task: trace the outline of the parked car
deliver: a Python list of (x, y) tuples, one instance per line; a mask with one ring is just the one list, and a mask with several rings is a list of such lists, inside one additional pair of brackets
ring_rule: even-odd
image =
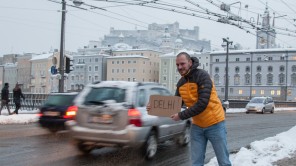
[(77, 92), (73, 92), (71, 93), (53, 93), (49, 94), (48, 98), (40, 108), (39, 118), (39, 122), (40, 126), (46, 128), (50, 131), (53, 132), (57, 132), (57, 131), (66, 129), (64, 123), (69, 120), (73, 120), (76, 114), (77, 109), (77, 105), (76, 107), (73, 102), (75, 97), (77, 96)]
[(275, 105), (273, 99), (270, 97), (253, 97), (246, 106), (246, 113), (254, 112), (259, 113), (257, 112), (264, 114), (266, 112), (274, 113), (275, 107)]
[(143, 83), (119, 81), (104, 81), (99, 83), (86, 86), (75, 100), (75, 103), (78, 107), (77, 115), (75, 120), (66, 122), (66, 126), (68, 127), (74, 143), (81, 152), (86, 154), (92, 152), (90, 151), (96, 148), (109, 147), (113, 146), (120, 147), (128, 146), (133, 148), (140, 149), (142, 155), (147, 159), (151, 159), (156, 155), (158, 143), (173, 139), (179, 144), (183, 146), (187, 145), (190, 140), (190, 130), (191, 120), (186, 120), (177, 122), (168, 117), (161, 117), (148, 115), (146, 108), (150, 95), (172, 96), (168, 89), (157, 83)]

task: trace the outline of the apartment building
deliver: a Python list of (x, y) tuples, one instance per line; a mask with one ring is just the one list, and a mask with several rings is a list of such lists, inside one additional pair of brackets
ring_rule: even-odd
[(159, 64), (160, 60), (159, 57), (162, 53), (158, 51), (146, 49), (129, 49), (125, 50), (121, 50), (113, 51), (111, 56), (107, 58), (107, 80), (123, 80), (128, 81), (149, 82), (159, 82)]
[(57, 52), (53, 52), (55, 53), (47, 53), (34, 56), (30, 59), (31, 65), (31, 72), (30, 77), (31, 81), (30, 86), (30, 92), (33, 93), (47, 93), (45, 94), (52, 92), (52, 90), (53, 86), (58, 86), (57, 84), (53, 85), (54, 81), (53, 83), (53, 79), (57, 79), (56, 77), (54, 78), (51, 76), (50, 69), (53, 64), (53, 57), (59, 57), (59, 53)]

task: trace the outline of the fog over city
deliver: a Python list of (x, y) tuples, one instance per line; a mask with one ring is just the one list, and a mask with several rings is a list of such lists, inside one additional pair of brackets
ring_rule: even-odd
[[(161, 0), (152, 4), (147, 3), (143, 6), (127, 4), (130, 2), (139, 4), (140, 1), (117, 1), (122, 3), (105, 2), (97, 0), (83, 0), (84, 4), (80, 5), (81, 9), (67, 6), (65, 34), (65, 50), (74, 51), (88, 44), (89, 40), (99, 40), (110, 32), (110, 27), (114, 27), (115, 30), (124, 30), (147, 29), (149, 24), (155, 23), (162, 24), (171, 24), (177, 21), (182, 29), (193, 29), (194, 26), (199, 26), (199, 39), (211, 40), (211, 46), (212, 50), (216, 50), (221, 49), (222, 38), (229, 37), (229, 39), (235, 43), (239, 43), (244, 49), (254, 49), (256, 46), (256, 32), (248, 22), (258, 27), (262, 27), (256, 23), (259, 17), (258, 23), (263, 21), (260, 15), (264, 13), (267, 4), (270, 16), (270, 24), (275, 24), (276, 38), (276, 44), (280, 47), (294, 47), (296, 43), (295, 22), (296, 6), (294, 0), (270, 0), (266, 1), (262, 0), (225, 1), (217, 0), (212, 1), (202, 0), (191, 1), (189, 0)], [(61, 0), (54, 0), (50, 1), (46, 0), (2, 0), (0, 6), (0, 21), (1, 25), (0, 40), (0, 56), (11, 53), (39, 53), (60, 48), (61, 18), (61, 11), (62, 5), (60, 4)], [(219, 17), (214, 16), (220, 14), (228, 17), (231, 14), (222, 11), (218, 6), (223, 3), (230, 4), (230, 12), (241, 17), (245, 22), (232, 21), (236, 26), (217, 22)], [(74, 5), (71, 0), (66, 0), (68, 5)], [(210, 14), (203, 14), (206, 10)], [(175, 12), (163, 10), (174, 10)], [(98, 8), (107, 9), (102, 10)]]

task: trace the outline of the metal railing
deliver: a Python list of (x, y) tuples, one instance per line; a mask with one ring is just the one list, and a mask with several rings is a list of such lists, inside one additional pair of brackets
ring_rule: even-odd
[[(38, 94), (24, 93), (25, 98), (26, 99), (21, 101), (21, 109), (24, 110), (29, 110), (27, 111), (38, 109), (44, 102), (47, 98), (49, 94)], [(250, 100), (229, 100), (229, 108), (245, 108), (245, 107), (249, 101)], [(276, 107), (296, 107), (296, 102), (275, 101), (274, 101)], [(15, 108), (15, 105), (13, 101), (13, 96), (11, 92), (9, 95), (10, 102), (9, 105), (11, 109)]]

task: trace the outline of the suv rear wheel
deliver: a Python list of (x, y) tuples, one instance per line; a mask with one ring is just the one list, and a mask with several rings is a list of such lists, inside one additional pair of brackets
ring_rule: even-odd
[(83, 144), (83, 142), (80, 142), (76, 144), (77, 149), (83, 154), (88, 154), (92, 151), (93, 147), (92, 146)]
[(147, 160), (151, 160), (156, 154), (157, 150), (157, 137), (155, 131), (151, 131), (147, 138), (147, 139), (143, 147), (142, 148), (143, 154)]

